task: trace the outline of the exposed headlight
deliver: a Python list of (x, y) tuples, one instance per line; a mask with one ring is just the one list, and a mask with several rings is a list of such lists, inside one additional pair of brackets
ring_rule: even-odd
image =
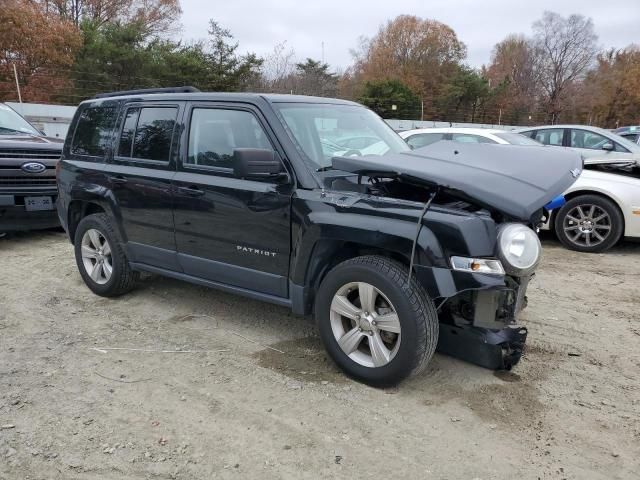
[(469, 258), (465, 257), (453, 256), (451, 259), (452, 266), (454, 270), (465, 271), (475, 273), (482, 273), (489, 274), (504, 275), (505, 272), (500, 261), (495, 259)]
[(538, 237), (534, 231), (522, 224), (517, 224), (513, 223), (503, 225), (500, 229), (498, 235), (498, 255), (502, 262), (507, 272), (516, 275), (526, 275), (533, 272), (539, 261), (541, 256), (541, 245)]

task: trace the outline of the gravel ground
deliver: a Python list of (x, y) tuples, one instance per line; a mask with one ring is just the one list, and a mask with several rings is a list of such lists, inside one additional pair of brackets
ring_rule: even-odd
[[(83, 284), (76, 269), (70, 245), (62, 233), (46, 232), (0, 238), (0, 479), (102, 479), (321, 478), (548, 479), (640, 479), (640, 322), (638, 310), (640, 244), (625, 244), (602, 256), (567, 252), (552, 240), (545, 240), (544, 261), (530, 287), (529, 304), (522, 321), (529, 329), (528, 351), (520, 364), (511, 373), (496, 373), (438, 354), (424, 373), (391, 390), (378, 390), (353, 382), (338, 372), (324, 353), (313, 322), (292, 316), (286, 309), (167, 279), (149, 278), (134, 292), (114, 301), (94, 296)], [(124, 348), (156, 351), (110, 350), (106, 348)]]

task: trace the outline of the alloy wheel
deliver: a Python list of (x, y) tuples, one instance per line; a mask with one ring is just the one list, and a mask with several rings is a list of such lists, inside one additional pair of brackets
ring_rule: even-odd
[(88, 229), (83, 235), (81, 243), (81, 254), (84, 267), (87, 273), (94, 282), (102, 285), (108, 282), (113, 272), (113, 262), (111, 248), (106, 238), (101, 232), (96, 229)]
[(341, 287), (334, 296), (330, 308), (330, 321), (333, 334), (341, 350), (358, 364), (368, 367), (383, 367), (393, 360), (399, 349), (401, 338), (401, 326), (396, 309), (382, 292), (374, 286), (364, 282), (352, 282)]
[(598, 205), (588, 204), (578, 205), (568, 212), (563, 220), (563, 228), (566, 235), (569, 240), (576, 245), (584, 247), (591, 247), (596, 246), (602, 243), (610, 236), (612, 229), (612, 225), (611, 218), (608, 212)]

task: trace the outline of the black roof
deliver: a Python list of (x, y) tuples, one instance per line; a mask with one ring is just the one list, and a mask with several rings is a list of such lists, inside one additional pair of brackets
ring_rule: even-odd
[(332, 98), (298, 95), (263, 93), (233, 92), (203, 92), (193, 87), (176, 87), (172, 88), (135, 90), (99, 94), (86, 102), (94, 102), (97, 100), (108, 100), (120, 98), (147, 100), (158, 100), (163, 99), (201, 101), (228, 101), (232, 102), (251, 101), (262, 99), (270, 103), (305, 103), (355, 105), (360, 105), (354, 102), (346, 100)]

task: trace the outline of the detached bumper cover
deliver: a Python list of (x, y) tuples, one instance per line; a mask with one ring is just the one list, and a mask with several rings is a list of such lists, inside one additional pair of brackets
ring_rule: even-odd
[(523, 327), (513, 326), (498, 330), (491, 330), (478, 327), (445, 325), (441, 324), (439, 340), (437, 348), (439, 352), (456, 357), (483, 367), (495, 370), (509, 370), (518, 363), (522, 355), (527, 336), (527, 329)]

